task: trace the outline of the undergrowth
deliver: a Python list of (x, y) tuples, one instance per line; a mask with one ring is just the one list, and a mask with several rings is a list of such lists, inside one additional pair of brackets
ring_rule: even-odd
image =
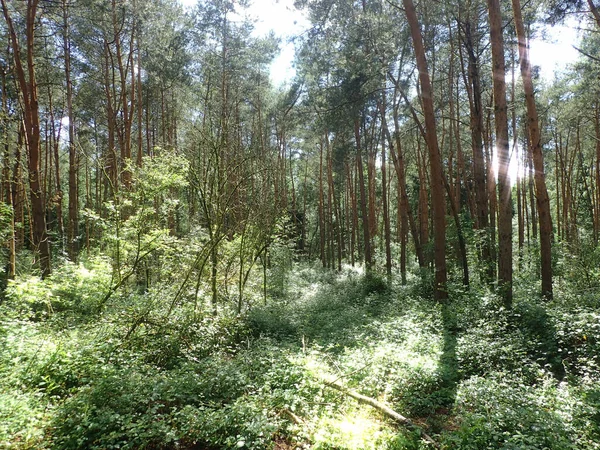
[[(110, 282), (110, 267), (106, 260), (93, 258), (81, 265), (66, 264), (49, 279), (21, 278), (9, 284), (0, 313), (0, 447), (14, 449), (234, 449), (431, 449), (422, 437), (425, 432), (446, 449), (600, 449), (600, 316), (596, 298), (565, 289), (549, 304), (517, 297), (513, 310), (505, 311), (500, 300), (485, 289), (450, 287), (450, 302), (443, 305), (433, 302), (416, 278), (403, 287), (374, 274), (367, 277), (348, 267), (340, 274), (298, 264), (287, 276), (288, 292), (239, 316), (224, 308), (213, 318), (208, 308), (188, 299), (173, 304), (174, 287), (117, 292), (105, 308), (99, 308)], [(403, 426), (327, 384), (331, 381), (383, 403), (411, 419), (414, 426)]]

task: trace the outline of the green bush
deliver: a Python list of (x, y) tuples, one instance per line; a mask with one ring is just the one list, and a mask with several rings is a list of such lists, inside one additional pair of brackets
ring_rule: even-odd
[(6, 292), (7, 301), (4, 307), (5, 313), (14, 317), (42, 320), (59, 313), (79, 320), (95, 312), (100, 302), (107, 292), (111, 281), (111, 268), (107, 259), (99, 257), (91, 259), (85, 263), (74, 264), (65, 260), (49, 277), (43, 280), (35, 276), (19, 278), (9, 283)]
[[(248, 405), (241, 400), (250, 381), (235, 360), (227, 364), (223, 359), (207, 359), (200, 364), (188, 365), (169, 371), (165, 371), (145, 365), (138, 364), (121, 368), (113, 367), (100, 378), (80, 389), (61, 406), (57, 410), (54, 420), (51, 439), (55, 449), (74, 449), (137, 448), (152, 447), (165, 448), (188, 439), (193, 439), (208, 445), (216, 445), (246, 429), (246, 425), (256, 419)], [(204, 414), (195, 421), (203, 420), (206, 427), (211, 426), (214, 430), (198, 429), (194, 435), (189, 434), (192, 428), (186, 429), (180, 419), (183, 410)], [(244, 414), (249, 415), (241, 421)]]
[(564, 366), (569, 374), (579, 376), (593, 376), (600, 372), (600, 313), (596, 310), (582, 308), (569, 311), (555, 311), (558, 345), (561, 350)]
[(560, 450), (593, 448), (581, 437), (572, 420), (572, 411), (576, 401), (568, 392), (565, 385), (557, 385), (549, 378), (541, 379), (539, 385), (531, 386), (523, 379), (504, 373), (496, 373), (484, 378), (475, 376), (461, 383), (458, 390), (455, 412), (460, 418), (458, 430), (444, 433), (444, 443), (447, 448), (464, 450), (495, 449), (537, 449)]

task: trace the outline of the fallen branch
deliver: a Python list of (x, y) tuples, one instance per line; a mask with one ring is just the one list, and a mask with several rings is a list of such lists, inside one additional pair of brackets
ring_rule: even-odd
[(290, 410), (286, 408), (285, 408), (281, 411), (284, 413), (297, 425), (305, 425), (305, 421)]
[(336, 381), (331, 382), (329, 381), (323, 380), (324, 384), (343, 393), (356, 400), (360, 403), (368, 405), (376, 409), (381, 412), (386, 416), (401, 424), (405, 425), (412, 428), (420, 430), (424, 440), (431, 444), (436, 448), (439, 448), (439, 444), (435, 441), (418, 426), (408, 418), (395, 411), (386, 405), (370, 397), (368, 397), (345, 387)]

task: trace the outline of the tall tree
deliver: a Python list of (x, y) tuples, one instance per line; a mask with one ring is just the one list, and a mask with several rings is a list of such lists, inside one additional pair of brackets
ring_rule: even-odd
[(64, 63), (66, 90), (66, 99), (68, 123), (69, 174), (68, 178), (69, 192), (67, 239), (67, 249), (70, 259), (76, 261), (78, 250), (78, 230), (79, 226), (78, 217), (79, 212), (78, 199), (78, 161), (75, 143), (75, 128), (73, 106), (73, 85), (71, 75), (71, 47), (69, 13), (70, 6), (68, 0), (63, 0), (62, 4), (63, 14), (63, 41)]
[(35, 40), (35, 33), (38, 17), (38, 6), (39, 0), (27, 0), (25, 15), (25, 61), (23, 61), (23, 51), (21, 47), (9, 6), (5, 0), (1, 0), (2, 9), (7, 26), (13, 52), (14, 68), (22, 99), (23, 107), (23, 118), (28, 156), (28, 162), (33, 233), (33, 243), (35, 250), (39, 253), (41, 274), (43, 278), (51, 273), (50, 254), (50, 245), (46, 226), (45, 207), (42, 192), (40, 165), (40, 124), (38, 94), (34, 56)]
[(552, 225), (550, 203), (545, 178), (544, 159), (542, 151), (541, 132), (535, 99), (527, 41), (522, 15), (520, 0), (512, 0), (514, 20), (518, 41), (519, 56), (527, 113), (529, 137), (529, 144), (531, 148), (534, 170), (534, 177), (538, 214), (540, 237), (542, 295), (550, 299), (552, 298), (552, 260), (551, 253)]
[(502, 22), (502, 15), (499, 0), (488, 0), (488, 10), (490, 26), (490, 35), (492, 55), (492, 65), (494, 104), (495, 137), (498, 166), (498, 188), (499, 202), (498, 225), (499, 248), (498, 261), (498, 284), (506, 306), (510, 307), (512, 303), (512, 279), (513, 275), (512, 258), (512, 216), (511, 189), (509, 175), (509, 161), (510, 161), (505, 71), (504, 40)]
[(476, 22), (472, 17), (472, 11), (466, 11), (467, 17), (459, 22), (459, 30), (466, 53), (467, 67), (462, 69), (465, 74), (465, 85), (469, 101), (472, 154), (472, 174), (474, 182), (475, 212), (475, 225), (483, 234), (481, 245), (481, 260), (483, 264), (483, 278), (488, 282), (492, 281), (494, 272), (493, 267), (494, 263), (491, 259), (488, 198), (486, 188), (486, 176), (483, 139), (484, 135), (484, 113), (482, 97), (482, 88), (480, 72), (479, 57), (476, 46), (477, 38), (474, 34), (477, 28)]
[(416, 58), (421, 90), (420, 94), (425, 120), (425, 131), (429, 153), (434, 234), (435, 294), (436, 299), (442, 301), (446, 299), (448, 294), (446, 289), (447, 277), (445, 248), (446, 242), (445, 218), (446, 212), (444, 189), (444, 178), (442, 170), (441, 159), (437, 135), (435, 112), (433, 102), (433, 90), (431, 84), (423, 40), (413, 0), (403, 0), (406, 15), (410, 30)]

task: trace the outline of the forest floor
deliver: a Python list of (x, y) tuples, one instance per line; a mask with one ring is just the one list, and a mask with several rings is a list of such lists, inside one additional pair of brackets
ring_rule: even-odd
[[(414, 449), (439, 447), (449, 449), (600, 449), (600, 301), (594, 292), (576, 294), (560, 288), (551, 304), (535, 300), (526, 284), (517, 284), (514, 308), (508, 312), (490, 291), (451, 286), (449, 303), (442, 305), (432, 301), (427, 282), (414, 275), (405, 287), (375, 275), (367, 277), (350, 268), (339, 274), (299, 264), (287, 276), (285, 292), (239, 317), (222, 310), (218, 317), (204, 316), (183, 301), (173, 309), (166, 291), (117, 295), (101, 313), (92, 307), (106, 287), (107, 267), (98, 261), (87, 266), (67, 266), (49, 280), (22, 279), (10, 286), (0, 312), (0, 448), (106, 449), (110, 448), (185, 449)], [(408, 418), (412, 424), (401, 424), (352, 395), (366, 397)]]

